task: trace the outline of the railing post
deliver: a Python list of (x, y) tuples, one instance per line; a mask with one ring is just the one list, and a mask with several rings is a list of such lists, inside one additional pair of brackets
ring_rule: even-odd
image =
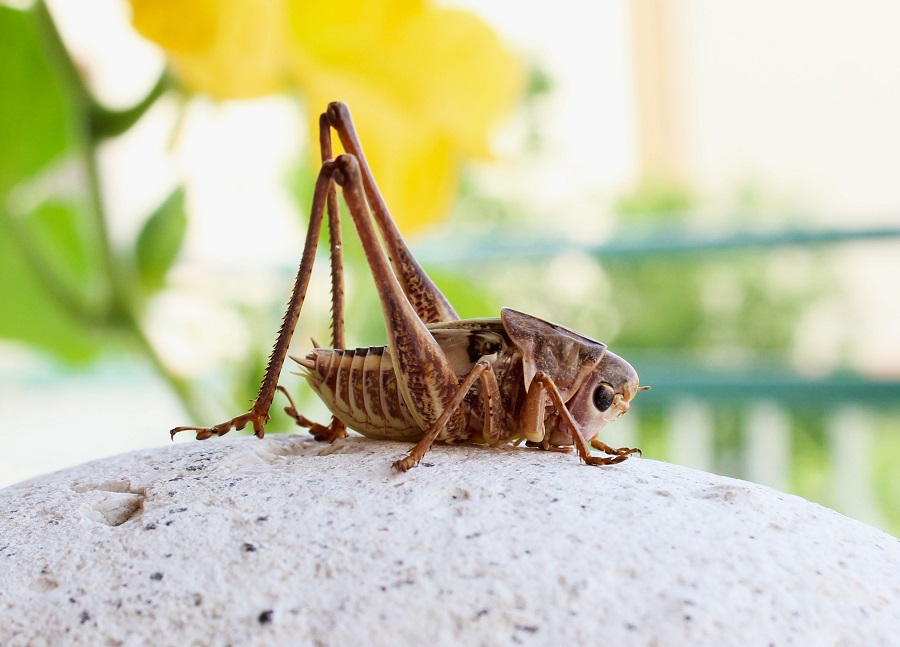
[(669, 449), (672, 462), (688, 467), (710, 471), (713, 465), (713, 439), (714, 419), (712, 411), (709, 406), (695, 400), (686, 400), (674, 406), (669, 419)]
[(853, 406), (845, 406), (834, 411), (827, 424), (826, 430), (828, 438), (832, 469), (831, 488), (831, 497), (836, 508), (853, 517), (875, 526), (883, 528), (887, 528), (887, 523), (877, 504), (873, 499), (870, 474), (873, 448), (874, 422), (872, 414), (861, 407)]
[(747, 411), (744, 429), (744, 459), (747, 478), (752, 481), (783, 491), (789, 490), (789, 479), (791, 444), (791, 420), (786, 410), (772, 401), (760, 401), (751, 404)]

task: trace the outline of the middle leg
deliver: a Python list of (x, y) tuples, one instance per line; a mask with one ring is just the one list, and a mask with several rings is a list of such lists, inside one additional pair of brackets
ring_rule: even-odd
[(309, 432), (316, 441), (329, 442), (333, 442), (339, 438), (348, 437), (346, 427), (343, 422), (333, 416), (330, 424), (326, 426), (311, 420), (300, 414), (297, 409), (291, 396), (285, 387), (280, 385), (276, 388), (285, 396), (289, 403), (284, 409), (285, 413), (291, 417), (298, 426), (309, 429)]
[[(493, 372), (490, 364), (484, 361), (479, 361), (459, 385), (455, 393), (440, 416), (431, 427), (426, 434), (403, 459), (396, 461), (392, 466), (396, 471), (405, 472), (418, 464), (433, 444), (442, 430), (446, 427), (451, 415), (458, 411), (469, 390), (479, 378), (488, 372)], [(492, 397), (485, 392), (485, 426), (489, 425), (491, 404), (487, 401)]]

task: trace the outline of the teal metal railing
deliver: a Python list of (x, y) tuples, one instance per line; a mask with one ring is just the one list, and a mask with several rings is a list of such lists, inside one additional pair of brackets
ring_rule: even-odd
[(567, 252), (579, 252), (598, 257), (604, 261), (647, 259), (670, 255), (701, 254), (765, 248), (824, 246), (854, 242), (868, 242), (881, 240), (900, 239), (900, 228), (885, 227), (865, 229), (824, 229), (808, 230), (796, 229), (777, 232), (758, 232), (746, 231), (723, 236), (709, 236), (686, 234), (679, 232), (657, 232), (652, 236), (637, 238), (624, 237), (601, 243), (587, 243), (565, 240), (545, 240), (513, 239), (472, 241), (448, 240), (416, 246), (416, 256), (427, 265), (454, 265), (461, 262), (474, 263), (516, 259), (548, 258)]

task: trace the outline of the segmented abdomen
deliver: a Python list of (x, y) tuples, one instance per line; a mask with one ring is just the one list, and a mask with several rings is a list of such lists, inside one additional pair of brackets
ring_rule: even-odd
[(308, 371), (306, 379), (335, 416), (351, 428), (366, 436), (386, 439), (415, 440), (423, 436), (423, 431), (418, 427), (400, 393), (389, 349), (385, 347), (371, 347), (352, 350), (316, 349), (305, 358), (315, 367), (304, 364)]

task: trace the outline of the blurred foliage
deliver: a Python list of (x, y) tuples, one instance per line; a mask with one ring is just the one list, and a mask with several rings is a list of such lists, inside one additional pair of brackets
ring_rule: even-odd
[[(676, 258), (651, 252), (638, 256), (599, 258), (580, 252), (563, 252), (556, 256), (538, 256), (540, 263), (530, 259), (493, 257), (483, 262), (463, 263), (459, 271), (502, 302), (562, 322), (626, 351), (685, 353), (711, 361), (726, 360), (734, 366), (760, 361), (789, 363), (800, 316), (826, 294), (831, 294), (835, 282), (826, 253), (812, 249), (777, 249), (763, 253), (741, 253), (685, 254)], [(615, 201), (617, 231), (649, 231), (648, 240), (687, 234), (695, 225), (691, 218), (703, 205), (682, 185), (653, 179)], [(524, 221), (533, 220), (545, 231), (548, 248), (566, 250), (553, 231), (552, 221), (543, 223), (525, 206), (485, 195), (473, 181), (464, 179), (463, 188), (451, 221), (440, 233), (453, 241), (496, 239), (510, 236)], [(743, 204), (735, 208), (750, 222), (757, 217)], [(762, 197), (754, 209), (768, 209)], [(785, 276), (784, 267), (790, 268), (790, 276)], [(540, 237), (534, 243), (540, 252)]]
[[(650, 257), (639, 263), (607, 263), (606, 270), (613, 285), (614, 299), (623, 321), (627, 322), (615, 342), (624, 348), (658, 348), (688, 350), (699, 356), (714, 360), (720, 352), (728, 353), (730, 361), (786, 361), (795, 341), (796, 325), (800, 315), (834, 286), (829, 268), (821, 253), (811, 250), (775, 250), (766, 254), (688, 256), (680, 260), (677, 271), (673, 271), (671, 260)], [(656, 236), (663, 236), (685, 222), (686, 217), (700, 206), (687, 189), (674, 182), (653, 179), (618, 201), (619, 215), (630, 222), (640, 219), (653, 224)], [(812, 269), (787, 281), (776, 271), (783, 258), (796, 265), (801, 260)], [(739, 205), (744, 221), (753, 221), (755, 212), (767, 210), (766, 202), (760, 197), (751, 212), (746, 205)]]
[(134, 253), (141, 284), (145, 291), (151, 293), (161, 289), (165, 283), (165, 277), (176, 259), (186, 232), (187, 218), (184, 207), (184, 190), (178, 187), (158, 208), (147, 220), (136, 241)]
[(648, 177), (632, 192), (619, 197), (615, 205), (615, 211), (630, 222), (648, 221), (656, 225), (662, 224), (669, 225), (684, 221), (695, 205), (695, 200), (687, 188), (675, 180), (659, 177)]
[(77, 202), (42, 195), (39, 187), (26, 184), (54, 162), (60, 162), (67, 152), (82, 147), (76, 106), (69, 98), (66, 84), (59, 79), (52, 62), (44, 53), (40, 32), (31, 14), (0, 5), (0, 67), (4, 70), (0, 93), (0, 194), (4, 199), (0, 206), (0, 302), (13, 305), (0, 320), (0, 337), (21, 341), (68, 360), (85, 361), (98, 353), (98, 341), (80, 320), (88, 305), (88, 287), (92, 274), (91, 252)]

